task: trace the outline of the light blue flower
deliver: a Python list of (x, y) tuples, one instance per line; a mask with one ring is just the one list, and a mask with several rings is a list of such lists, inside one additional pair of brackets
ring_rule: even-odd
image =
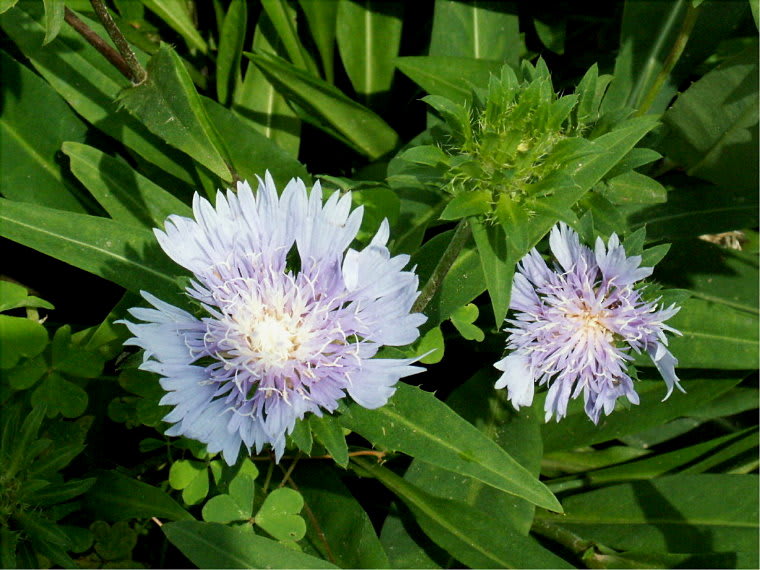
[(174, 407), (164, 420), (173, 424), (167, 435), (182, 435), (207, 443), (209, 452), (222, 452), (227, 463), (235, 463), (241, 444), (258, 452), (271, 443), (278, 460), (284, 452), (286, 436), (306, 413), (333, 412), (346, 394), (363, 407), (376, 408), (388, 402), (399, 379), (423, 370), (411, 365), (415, 359), (373, 359), (383, 345), (402, 346), (417, 340), (424, 315), (409, 313), (418, 294), (416, 274), (402, 270), (410, 258), (406, 255), (391, 257), (386, 246), (390, 230), (385, 220), (368, 246), (360, 251), (348, 248), (360, 228), (363, 208), (351, 211), (351, 195), (332, 194), (323, 205), (321, 186), (318, 181), (308, 195), (301, 179), (291, 180), (280, 197), (268, 172), (255, 194), (246, 182), (238, 183), (237, 192), (217, 193), (216, 208), (196, 194), (193, 204), (194, 219), (170, 215), (163, 231), (154, 230), (160, 245), (171, 258), (194, 274), (187, 293), (202, 306), (203, 315), (198, 317), (143, 292), (143, 296), (154, 308), (133, 308), (129, 313), (140, 322), (125, 322), (134, 337), (126, 343), (145, 349), (142, 369), (158, 373), (166, 393), (160, 403)]
[(624, 395), (632, 404), (639, 404), (639, 399), (628, 371), (632, 358), (630, 351), (647, 352), (666, 383), (668, 398), (676, 386), (683, 391), (675, 372), (677, 361), (668, 350), (666, 332), (681, 333), (663, 323), (681, 309), (675, 305), (665, 308), (644, 300), (634, 284), (652, 274), (652, 267), (640, 267), (641, 256), (628, 256), (614, 233), (606, 244), (597, 238), (594, 251), (580, 243), (578, 234), (561, 222), (551, 232), (549, 242), (557, 264), (551, 269), (534, 248), (521, 260), (514, 278), (510, 308), (516, 312), (509, 322), (507, 347), (511, 352), (494, 366), (504, 373), (496, 383), (495, 388), (507, 388), (509, 397), (516, 409), (533, 403), (535, 383), (549, 385), (545, 406), (546, 421), (553, 416), (558, 420), (566, 415), (569, 400), (583, 393), (587, 415), (597, 424), (602, 411), (608, 415), (614, 410), (617, 399)]

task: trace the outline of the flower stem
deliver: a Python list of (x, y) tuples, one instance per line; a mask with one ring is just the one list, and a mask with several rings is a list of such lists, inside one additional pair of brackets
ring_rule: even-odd
[(698, 8), (688, 1), (686, 14), (682, 23), (681, 27), (670, 51), (660, 71), (648, 91), (644, 96), (636, 114), (643, 115), (648, 111), (674, 67), (680, 58), (688, 41), (695, 24), (698, 14)]
[(112, 18), (105, 5), (103, 0), (90, 0), (91, 4), (97, 15), (122, 57), (129, 71), (128, 78), (135, 84), (140, 84), (147, 78), (147, 74), (144, 68), (140, 64), (126, 39)]
[(64, 14), (64, 20), (92, 46), (99, 52), (123, 75), (128, 79), (132, 79), (131, 71), (127, 63), (120, 53), (103, 40), (103, 39), (81, 20), (66, 6)]
[(458, 224), (450, 242), (414, 304), (411, 310), (412, 313), (418, 313), (424, 310), (436, 293), (441, 285), (444, 278), (451, 268), (471, 234), (471, 228), (464, 218)]

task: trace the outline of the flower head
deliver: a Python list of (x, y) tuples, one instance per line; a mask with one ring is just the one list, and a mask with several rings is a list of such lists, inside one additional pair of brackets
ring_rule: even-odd
[(561, 222), (550, 234), (550, 247), (558, 263), (551, 269), (534, 248), (523, 258), (514, 277), (510, 308), (516, 313), (507, 330), (510, 334), (507, 345), (511, 353), (494, 365), (504, 373), (496, 383), (496, 388), (507, 388), (509, 398), (517, 409), (532, 403), (535, 383), (550, 385), (545, 404), (546, 421), (555, 415), (558, 420), (566, 415), (568, 401), (583, 392), (586, 414), (597, 424), (602, 411), (610, 415), (619, 396), (626, 396), (631, 403), (638, 404), (639, 399), (627, 370), (632, 357), (630, 351), (648, 353), (667, 384), (667, 399), (675, 386), (683, 391), (675, 372), (677, 361), (667, 349), (666, 331), (681, 334), (663, 323), (678, 312), (679, 307), (658, 308), (657, 303), (645, 301), (634, 284), (652, 274), (652, 268), (640, 266), (641, 256), (628, 256), (614, 233), (606, 245), (598, 238), (594, 250), (580, 244), (578, 234)]
[(361, 224), (362, 208), (351, 211), (351, 195), (332, 194), (323, 205), (321, 186), (318, 181), (308, 195), (302, 180), (292, 179), (279, 197), (268, 172), (254, 195), (247, 182), (238, 183), (237, 192), (217, 193), (216, 208), (196, 194), (193, 204), (194, 219), (170, 215), (163, 231), (154, 230), (160, 245), (171, 258), (194, 274), (186, 293), (200, 304), (204, 314), (198, 317), (142, 292), (154, 308), (133, 308), (129, 313), (141, 323), (124, 322), (135, 337), (127, 342), (146, 350), (141, 368), (161, 374), (161, 384), (167, 393), (160, 402), (174, 408), (163, 420), (173, 424), (167, 435), (183, 435), (207, 443), (209, 452), (221, 451), (229, 464), (235, 462), (241, 445), (259, 451), (269, 442), (279, 460), (284, 450), (286, 436), (308, 411), (318, 415), (334, 411), (346, 393), (362, 406), (373, 409), (386, 403), (399, 379), (422, 370), (410, 365), (415, 359), (373, 359), (383, 345), (401, 346), (414, 342), (425, 316), (409, 313), (417, 294), (417, 276), (402, 269), (410, 258), (405, 255), (391, 257), (386, 246), (390, 230), (385, 220), (369, 245), (360, 252), (349, 248)]

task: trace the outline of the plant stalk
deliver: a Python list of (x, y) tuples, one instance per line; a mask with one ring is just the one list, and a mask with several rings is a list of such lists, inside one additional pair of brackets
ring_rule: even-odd
[(107, 43), (81, 20), (76, 16), (77, 15), (66, 6), (64, 14), (64, 20), (92, 46), (99, 52), (123, 75), (128, 79), (132, 81), (132, 73), (127, 63), (119, 52)]
[(645, 114), (654, 102), (662, 87), (681, 56), (692, 32), (698, 15), (698, 8), (688, 1), (686, 14), (682, 23), (681, 27), (670, 51), (660, 71), (648, 91), (644, 96), (636, 114), (640, 116)]
[(471, 229), (467, 221), (463, 219), (458, 224), (450, 242), (440, 259), (433, 272), (426, 283), (411, 309), (411, 313), (418, 313), (423, 311), (437, 292), (441, 285), (444, 278), (451, 268), (469, 238), (471, 234)]
[(112, 18), (105, 5), (103, 0), (90, 0), (92, 6), (101, 22), (121, 55), (129, 70), (129, 78), (133, 84), (141, 84), (147, 77), (147, 73), (139, 62), (126, 39)]

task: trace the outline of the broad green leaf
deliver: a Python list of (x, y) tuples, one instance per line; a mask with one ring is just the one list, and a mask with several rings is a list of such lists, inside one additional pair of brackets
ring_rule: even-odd
[(503, 65), (503, 61), (447, 56), (430, 56), (410, 56), (397, 58), (396, 62), (399, 70), (409, 77), (429, 94), (442, 96), (459, 105), (472, 100), (472, 87), (487, 87), (490, 76), (497, 74)]
[(116, 521), (134, 518), (146, 518), (155, 517), (177, 521), (182, 520), (193, 520), (193, 517), (166, 493), (158, 488), (143, 482), (136, 480), (114, 471), (103, 471), (98, 474), (96, 483), (83, 497), (84, 507), (94, 518), (109, 521)]
[(232, 91), (242, 82), (240, 67), (241, 63), (241, 58), (246, 32), (248, 3), (244, 0), (233, 0), (230, 4), (224, 19), (219, 42), (216, 71), (216, 82), (217, 96), (220, 103), (226, 104)]
[(173, 489), (182, 490), (189, 486), (196, 477), (201, 473), (206, 471), (206, 465), (200, 462), (191, 460), (179, 459), (172, 464), (169, 471), (169, 484)]
[[(628, 409), (617, 409), (611, 415), (602, 417), (597, 426), (588, 418), (583, 410), (582, 398), (571, 401), (568, 407), (568, 415), (559, 422), (552, 421), (541, 426), (545, 452), (550, 452), (575, 448), (607, 441), (663, 424), (667, 421), (681, 416), (688, 415), (690, 411), (719, 396), (738, 384), (740, 378), (681, 379), (686, 393), (675, 392), (666, 401), (661, 401), (666, 392), (664, 381), (658, 380), (638, 382), (635, 387), (640, 397), (640, 405), (632, 406)], [(545, 399), (545, 393), (536, 398), (542, 405)]]
[(0, 369), (6, 369), (15, 366), (22, 357), (31, 358), (37, 355), (44, 349), (48, 342), (48, 333), (42, 324), (30, 319), (5, 315), (0, 315), (0, 355)]
[(544, 20), (542, 16), (538, 16), (533, 18), (533, 23), (539, 38), (546, 48), (560, 55), (564, 54), (566, 31), (566, 20), (556, 21)]
[(111, 525), (104, 521), (95, 521), (90, 527), (93, 536), (91, 540), (95, 542), (95, 550), (99, 556), (108, 561), (130, 560), (133, 548), (137, 545), (137, 533), (130, 526), (129, 522), (125, 521), (119, 521)]
[(496, 60), (507, 63), (516, 69), (523, 47), (519, 32), (517, 9), (514, 4), (501, 2), (463, 3), (452, 0), (436, 0), (435, 5), (429, 52), (433, 56), (449, 56)]
[(336, 21), (338, 5), (338, 0), (327, 1), (321, 0), (300, 0), (299, 4), (306, 18), (310, 32), (319, 53), (325, 78), (331, 84), (334, 80), (334, 48), (336, 29)]
[(3, 158), (3, 174), (0, 184), (0, 191), (6, 198), (77, 212), (86, 211), (76, 196), (78, 192), (63, 176), (56, 156), (64, 140), (83, 141), (86, 134), (86, 127), (54, 90), (35, 74), (3, 52), (0, 56), (0, 61), (6, 81), (13, 81), (13, 90), (7, 84), (0, 116), (0, 153)]
[(628, 221), (631, 228), (636, 229), (646, 225), (648, 240), (670, 240), (748, 228), (756, 226), (758, 218), (758, 194), (756, 190), (748, 191), (733, 191), (716, 187), (693, 178), (678, 181), (678, 187), (669, 191), (667, 203), (637, 210), (629, 214)]
[(254, 534), (246, 529), (229, 527), (214, 523), (204, 523), (192, 521), (163, 524), (162, 529), (169, 540), (189, 559), (200, 568), (338, 568), (327, 561), (293, 550), (274, 541)]
[(664, 186), (652, 178), (643, 174), (633, 171), (628, 172), (617, 176), (607, 181), (607, 185), (604, 191), (604, 197), (608, 199), (611, 203), (623, 205), (630, 204), (653, 204), (667, 202), (667, 192)]
[(484, 214), (491, 210), (491, 192), (483, 190), (481, 191), (469, 191), (461, 193), (454, 197), (446, 206), (440, 216), (441, 220), (457, 220), (466, 217)]
[(135, 116), (140, 119), (147, 128), (173, 146), (186, 153), (223, 180), (231, 180), (231, 161), (227, 158), (228, 153), (215, 127), (211, 121), (183, 63), (175, 50), (163, 43), (161, 49), (151, 58), (147, 69), (148, 77), (142, 84), (126, 89), (119, 98), (119, 102)]
[(182, 2), (174, 0), (165, 1), (157, 0), (140, 0), (143, 5), (162, 19), (185, 39), (189, 47), (194, 48), (205, 54), (208, 50), (208, 46), (194, 25), (186, 5)]
[(699, 474), (695, 475), (679, 475), (618, 485), (571, 496), (562, 502), (566, 512), (561, 518), (543, 513), (536, 514), (543, 520), (569, 529), (580, 536), (620, 550), (641, 550), (691, 553), (696, 552), (757, 551), (758, 515), (758, 480), (756, 475)]
[[(258, 131), (292, 156), (297, 157), (299, 151), (301, 123), (297, 116), (285, 99), (266, 78), (261, 70), (249, 61), (242, 85), (235, 91), (233, 105), (235, 112), (249, 123)], [(280, 42), (272, 44), (268, 38), (276, 36), (270, 19), (266, 12), (261, 12), (255, 29), (253, 40), (253, 51), (271, 53), (282, 56), (284, 51)], [(291, 17), (295, 19), (295, 12), (290, 8)], [(319, 2), (319, 4), (337, 4), (334, 2)]]
[(663, 121), (670, 129), (670, 133), (663, 141), (664, 154), (685, 168), (688, 174), (709, 180), (729, 191), (737, 189), (758, 190), (758, 167), (755, 159), (758, 153), (758, 94), (756, 79), (758, 72), (757, 43), (740, 54), (728, 60), (693, 84), (678, 98), (673, 106), (663, 117)]
[[(4, 13), (5, 12), (14, 6), (18, 1), (19, 0), (0, 0), (0, 14)], [(5, 527), (2, 529), (5, 530)]]
[(282, 44), (289, 60), (292, 64), (314, 76), (317, 76), (316, 64), (301, 42), (297, 30), (296, 20), (293, 16), (293, 12), (285, 0), (261, 0), (262, 8), (266, 12), (279, 40)]
[(434, 364), (440, 362), (443, 358), (445, 349), (444, 338), (440, 326), (436, 326), (425, 333), (421, 338), (417, 347), (417, 355), (427, 355), (419, 359), (422, 364)]
[(332, 553), (337, 564), (344, 568), (389, 568), (389, 561), (378, 539), (369, 517), (359, 503), (341, 481), (337, 470), (320, 462), (316, 462), (307, 469), (296, 469), (291, 476), (295, 480), (308, 507), (319, 525), (319, 532), (313, 524), (307, 524), (305, 539), (298, 544), (308, 543), (322, 556), (327, 557), (327, 548)]
[(348, 451), (342, 427), (336, 417), (328, 415), (321, 416), (323, 417), (313, 416), (309, 417), (309, 424), (314, 435), (317, 439), (326, 449), (333, 458), (335, 462), (345, 468), (348, 463)]
[(385, 406), (375, 410), (369, 410), (354, 404), (349, 404), (347, 409), (340, 417), (344, 426), (360, 434), (375, 445), (404, 452), (426, 462), (473, 478), (538, 505), (553, 509), (557, 508), (558, 502), (537, 479), (499, 446), (430, 393), (400, 382), (395, 394)]
[(109, 219), (72, 213), (0, 199), (0, 233), (7, 238), (47, 254), (112, 281), (136, 293), (142, 290), (150, 291), (166, 301), (184, 302), (172, 275), (178, 272), (174, 265), (163, 253), (149, 230), (121, 224)]
[(75, 418), (84, 413), (88, 403), (88, 396), (86, 391), (79, 386), (67, 380), (58, 373), (50, 373), (32, 393), (31, 401), (34, 406), (46, 404), (48, 417), (55, 417), (58, 413), (67, 418)]
[[(125, 110), (120, 108), (114, 101), (129, 83), (106, 59), (69, 26), (62, 27), (58, 37), (47, 46), (42, 46), (45, 31), (41, 24), (41, 3), (27, 2), (0, 16), (0, 25), (48, 83), (85, 119), (102, 131), (120, 141), (135, 152), (138, 157), (158, 166), (160, 170), (186, 183), (194, 184), (193, 179), (186, 167), (186, 158), (153, 134)], [(78, 15), (87, 25), (102, 37), (108, 37), (105, 31), (98, 23)], [(138, 53), (138, 59), (145, 60), (144, 56)]]
[(492, 306), (496, 327), (500, 329), (508, 310), (511, 294), (512, 279), (514, 274), (516, 261), (508, 251), (507, 237), (501, 225), (488, 225), (476, 218), (471, 218), (469, 222), (471, 226), (481, 263)]
[(759, 347), (758, 316), (723, 305), (700, 299), (690, 299), (683, 303), (681, 310), (678, 314), (667, 321), (668, 325), (680, 331), (683, 336), (673, 337), (670, 343), (671, 352), (679, 359), (679, 366), (684, 368), (751, 369), (758, 367), (758, 351)]
[(572, 568), (569, 564), (541, 546), (531, 538), (520, 533), (508, 526), (501, 526), (496, 533), (492, 521), (484, 517), (481, 512), (464, 503), (436, 497), (427, 493), (384, 467), (361, 458), (351, 459), (361, 470), (376, 478), (399, 497), (413, 512), (417, 521), (428, 536), (458, 560), (473, 568), (522, 568), (535, 567)]
[(257, 187), (256, 175), (263, 178), (265, 171), (269, 170), (280, 191), (291, 178), (298, 177), (308, 184), (311, 179), (305, 167), (286, 151), (261, 134), (239, 115), (232, 112), (210, 99), (203, 98), (204, 107), (210, 119), (217, 127), (240, 178), (248, 180), (252, 187)]
[(203, 519), (208, 522), (225, 523), (236, 521), (243, 521), (249, 519), (251, 514), (250, 510), (240, 505), (227, 494), (221, 494), (210, 499), (204, 506), (202, 512)]
[(64, 13), (65, 9), (64, 0), (43, 0), (45, 11), (45, 16), (44, 20), (46, 31), (43, 45), (46, 45), (52, 41), (58, 34), (64, 21)]
[(37, 307), (51, 310), (55, 308), (53, 305), (37, 297), (29, 295), (26, 288), (13, 282), (2, 280), (0, 283), (0, 312), (23, 307)]
[(750, 570), (758, 567), (758, 557), (757, 552), (728, 552), (706, 553), (675, 553), (642, 551), (627, 551), (619, 553), (606, 553), (599, 552), (595, 549), (589, 549), (583, 555), (583, 560), (589, 567), (598, 568), (745, 568)]
[(299, 541), (306, 535), (306, 524), (303, 518), (299, 515), (304, 504), (304, 500), (300, 493), (287, 487), (276, 489), (269, 493), (255, 516), (255, 524), (260, 527), (276, 539), (282, 541)]
[(67, 142), (63, 144), (63, 152), (70, 157), (71, 170), (113, 219), (121, 223), (147, 227), (162, 227), (170, 213), (192, 217), (192, 211), (190, 207), (133, 169), (123, 161), (111, 157), (97, 149), (79, 143)]
[(399, 142), (398, 134), (378, 116), (366, 108), (350, 99), (333, 86), (297, 68), (283, 60), (274, 56), (259, 53), (257, 54), (246, 54), (263, 72), (267, 78), (281, 94), (304, 110), (329, 132), (335, 133), (358, 151), (371, 159), (379, 158), (395, 149)]
[(342, 62), (354, 89), (363, 104), (371, 108), (384, 108), (387, 103), (395, 69), (394, 59), (398, 55), (401, 39), (403, 4), (382, 2), (375, 0), (339, 0), (336, 24), (336, 38)]

